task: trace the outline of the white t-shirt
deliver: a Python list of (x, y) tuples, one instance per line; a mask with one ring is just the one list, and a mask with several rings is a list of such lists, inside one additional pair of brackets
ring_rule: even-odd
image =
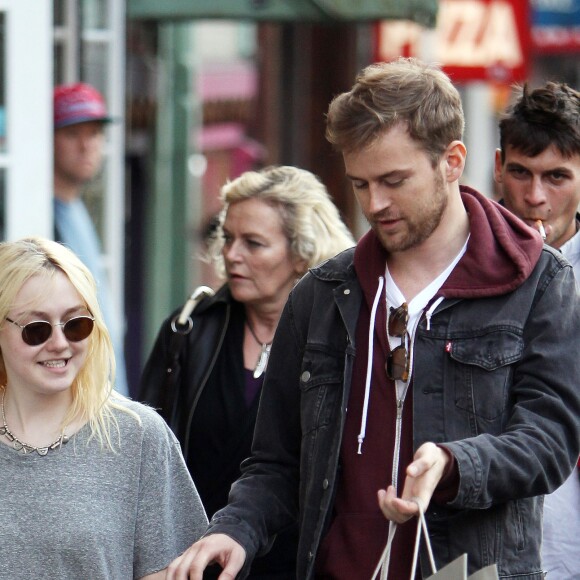
[[(553, 493), (545, 496), (543, 516), (544, 520), (542, 550), (542, 561), (543, 569), (547, 571), (547, 580), (572, 580), (580, 577), (580, 550), (577, 545), (580, 537), (580, 476), (577, 466), (564, 484)], [(580, 288), (580, 231), (559, 248), (561, 252), (573, 266), (578, 288)]]
[[(390, 274), (387, 264), (385, 272), (385, 287), (387, 323), (388, 330), (388, 319), (391, 307), (395, 309), (407, 302), (409, 318), (407, 325), (408, 336), (402, 338), (390, 336), (387, 329), (387, 336), (391, 351), (401, 344), (401, 340), (405, 340), (407, 349), (411, 358), (409, 376), (408, 381), (395, 381), (398, 399), (404, 398), (408, 384), (410, 384), (413, 366), (413, 346), (416, 329), (422, 314), (429, 303), (449, 276), (467, 249), (468, 238), (457, 255), (444, 271), (410, 301), (407, 301)], [(433, 304), (430, 309), (435, 309), (437, 304)]]

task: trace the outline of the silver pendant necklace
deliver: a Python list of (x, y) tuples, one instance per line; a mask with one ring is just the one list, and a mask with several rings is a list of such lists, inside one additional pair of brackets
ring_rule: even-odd
[(246, 320), (246, 324), (250, 332), (254, 339), (261, 347), (261, 351), (259, 356), (255, 367), (253, 373), (253, 377), (256, 379), (260, 377), (265, 371), (267, 367), (268, 362), (272, 343), (263, 343), (259, 340), (252, 327), (249, 321), (250, 320)]
[(17, 451), (20, 451), (24, 454), (37, 452), (36, 453), (41, 456), (46, 456), (49, 451), (57, 449), (69, 442), (69, 437), (64, 433), (64, 429), (58, 438), (51, 444), (47, 446), (33, 446), (22, 441), (11, 432), (6, 423), (4, 403), (5, 393), (5, 388), (2, 394), (1, 409), (3, 425), (0, 429), (0, 434), (6, 437)]

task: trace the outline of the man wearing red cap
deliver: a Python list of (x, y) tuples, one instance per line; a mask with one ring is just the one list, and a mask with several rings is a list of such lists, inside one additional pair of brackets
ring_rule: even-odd
[(112, 120), (108, 115), (103, 97), (94, 87), (84, 83), (56, 86), (54, 93), (54, 201), (55, 239), (70, 247), (87, 265), (96, 279), (99, 287), (99, 300), (114, 344), (117, 365), (116, 374), (116, 389), (123, 394), (128, 394), (123, 348), (121, 318), (115, 314), (108, 281), (101, 259), (101, 246), (96, 230), (81, 196), (83, 189), (97, 174), (102, 166), (104, 142), (104, 125)]

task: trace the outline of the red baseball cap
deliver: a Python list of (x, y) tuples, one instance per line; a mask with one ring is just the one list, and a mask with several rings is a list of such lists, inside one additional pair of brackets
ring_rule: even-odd
[(104, 99), (100, 92), (92, 86), (85, 83), (74, 83), (76, 84), (63, 85), (57, 86), (54, 90), (53, 98), (54, 112), (54, 128), (56, 129), (80, 123), (92, 121), (99, 121), (105, 123), (111, 122), (113, 119), (108, 116)]

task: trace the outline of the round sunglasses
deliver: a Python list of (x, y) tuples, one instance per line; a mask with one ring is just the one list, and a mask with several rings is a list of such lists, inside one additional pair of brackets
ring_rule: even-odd
[(54, 326), (62, 326), (63, 333), (68, 341), (77, 342), (84, 340), (90, 335), (94, 327), (94, 318), (90, 316), (80, 316), (71, 318), (67, 321), (53, 324), (47, 321), (33, 321), (23, 325), (21, 325), (6, 316), (7, 321), (21, 328), (23, 341), (30, 346), (37, 346), (47, 341), (51, 337)]

